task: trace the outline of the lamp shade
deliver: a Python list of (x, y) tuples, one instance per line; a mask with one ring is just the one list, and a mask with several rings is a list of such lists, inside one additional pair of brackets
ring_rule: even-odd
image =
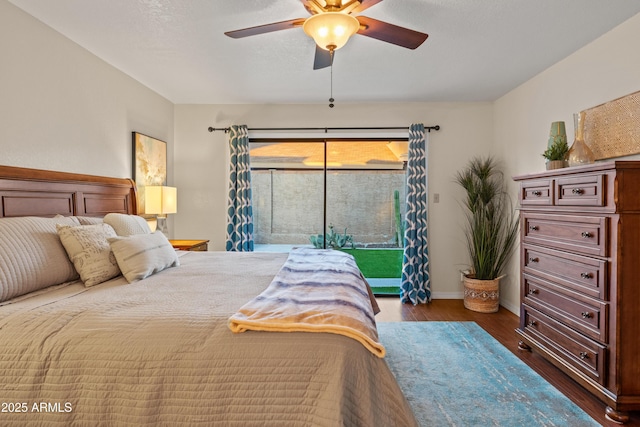
[(175, 213), (177, 212), (177, 188), (165, 186), (145, 186), (145, 214), (152, 214), (163, 215)]
[(333, 50), (338, 49), (345, 45), (350, 37), (358, 31), (360, 24), (356, 18), (350, 15), (339, 12), (323, 12), (310, 17), (303, 23), (303, 29), (307, 35), (313, 38), (317, 45), (321, 48), (327, 50)]

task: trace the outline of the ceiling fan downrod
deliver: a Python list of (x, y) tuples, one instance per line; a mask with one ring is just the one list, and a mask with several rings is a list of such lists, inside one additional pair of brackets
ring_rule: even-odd
[(333, 60), (335, 48), (335, 46), (329, 45), (331, 46), (327, 46), (329, 50), (330, 56), (330, 93), (329, 104), (329, 108), (333, 108), (334, 106), (333, 89)]

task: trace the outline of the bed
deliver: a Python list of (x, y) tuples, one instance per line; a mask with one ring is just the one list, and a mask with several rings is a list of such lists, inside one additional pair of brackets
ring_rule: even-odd
[[(137, 208), (135, 184), (130, 180), (0, 166), (0, 264), (3, 268), (0, 298), (0, 425), (48, 426), (93, 425), (382, 426), (417, 426), (414, 416), (384, 359), (356, 339), (338, 333), (316, 332), (269, 332), (250, 330), (240, 333), (231, 332), (229, 320), (269, 288), (288, 261), (287, 254), (206, 252), (171, 252), (176, 259), (139, 280), (130, 281), (127, 272), (89, 286), (82, 266), (77, 268), (61, 243), (63, 232), (96, 226), (108, 215), (134, 216)], [(131, 237), (109, 237), (112, 246)], [(68, 259), (55, 261), (62, 254)], [(56, 222), (53, 234), (50, 222)], [(30, 271), (40, 268), (47, 273)]]

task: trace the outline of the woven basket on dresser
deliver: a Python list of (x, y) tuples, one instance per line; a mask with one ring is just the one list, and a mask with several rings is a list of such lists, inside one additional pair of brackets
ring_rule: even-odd
[(470, 310), (483, 313), (494, 313), (498, 311), (499, 307), (499, 287), (500, 277), (492, 280), (481, 280), (465, 276), (464, 279), (464, 307)]

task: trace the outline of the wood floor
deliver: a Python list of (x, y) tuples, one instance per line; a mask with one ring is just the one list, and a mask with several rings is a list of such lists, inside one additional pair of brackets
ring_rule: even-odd
[[(536, 353), (519, 351), (517, 347), (518, 339), (514, 331), (518, 327), (519, 317), (501, 307), (498, 313), (486, 314), (473, 312), (464, 308), (462, 300), (434, 300), (430, 303), (416, 306), (409, 304), (401, 304), (397, 297), (378, 297), (377, 299), (381, 312), (375, 317), (378, 322), (409, 321), (474, 321), (507, 348), (574, 402), (593, 418), (604, 426), (611, 427), (620, 425), (607, 420), (604, 415), (605, 406), (601, 401), (594, 397), (579, 385)], [(624, 426), (640, 426), (640, 412), (631, 413), (631, 420)]]

